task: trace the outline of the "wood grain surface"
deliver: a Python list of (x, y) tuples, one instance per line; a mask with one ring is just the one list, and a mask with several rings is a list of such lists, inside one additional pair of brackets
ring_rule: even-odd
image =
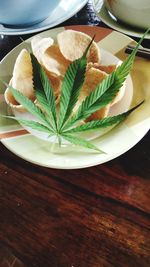
[[(0, 267), (14, 266), (43, 267), (150, 267), (150, 151), (150, 134), (148, 133), (136, 146), (126, 153), (113, 161), (95, 167), (78, 170), (58, 170), (45, 168), (34, 165), (23, 160), (13, 154), (0, 143), (0, 239), (1, 245), (0, 262)], [(93, 12), (90, 0), (87, 5), (75, 16), (62, 25), (81, 24), (87, 24), (102, 25)], [(10, 42), (6, 36), (5, 51), (1, 53), (1, 57), (20, 41), (16, 35)], [(18, 260), (8, 265), (4, 264), (5, 253), (4, 248), (12, 253)], [(146, 42), (147, 46), (149, 46), (149, 41)]]

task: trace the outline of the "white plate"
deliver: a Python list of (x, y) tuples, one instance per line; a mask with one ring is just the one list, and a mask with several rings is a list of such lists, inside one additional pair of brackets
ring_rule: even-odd
[[(20, 28), (12, 28), (6, 27), (1, 24), (0, 25), (0, 34), (9, 35), (20, 35), (34, 33), (48, 29), (60, 24), (70, 18), (83, 8), (83, 7), (87, 2), (87, 0), (71, 0), (67, 1), (65, 0), (61, 0), (57, 8), (50, 14), (48, 18), (40, 23), (34, 25), (30, 27), (24, 28), (18, 29)], [(49, 0), (51, 1), (53, 0)]]
[[(92, 0), (95, 1), (95, 9), (97, 14), (100, 18), (102, 22), (103, 22), (110, 27), (116, 30), (131, 36), (138, 37), (143, 37), (141, 36), (145, 33), (144, 32), (143, 30), (132, 27), (126, 24), (124, 24), (119, 21), (109, 12), (107, 10), (104, 4), (103, 5), (103, 0)], [(145, 38), (146, 39), (150, 39), (150, 33), (148, 33)]]
[[(52, 145), (48, 142), (40, 139), (28, 133), (17, 123), (9, 119), (0, 118), (0, 138), (2, 143), (11, 151), (15, 154), (24, 159), (35, 164), (47, 167), (61, 169), (72, 169), (83, 168), (98, 165), (113, 159), (124, 153), (130, 149), (141, 140), (150, 128), (150, 92), (149, 88), (150, 80), (149, 70), (150, 66), (150, 61), (138, 58), (135, 61), (131, 76), (133, 80), (133, 106), (145, 99), (145, 103), (132, 113), (128, 117), (125, 121), (104, 135), (91, 141), (98, 147), (106, 152), (108, 154), (100, 154), (96, 152), (71, 145), (68, 145), (61, 148), (56, 144), (54, 149), (55, 153), (52, 153)], [(125, 57), (124, 50), (126, 45), (131, 43), (131, 39), (123, 34), (105, 28), (85, 26), (70, 26), (71, 29), (79, 30), (92, 36), (96, 32), (96, 40), (99, 46), (104, 49), (117, 56), (122, 61)], [(14, 64), (16, 57), (25, 45), (25, 43), (18, 46), (9, 53), (0, 64), (0, 79), (5, 80), (7, 83), (11, 77)], [(3, 98), (4, 86), (0, 83), (0, 113), (9, 114), (8, 106), (6, 104)], [(50, 30), (39, 34), (43, 37), (49, 36), (56, 37), (56, 34), (64, 29), (64, 27)]]

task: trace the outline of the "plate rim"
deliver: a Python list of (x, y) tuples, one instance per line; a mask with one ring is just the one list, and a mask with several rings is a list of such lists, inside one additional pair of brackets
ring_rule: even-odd
[[(113, 20), (114, 19), (110, 16), (109, 15), (106, 8), (104, 3), (103, 2), (99, 11), (96, 11), (95, 6), (94, 8), (97, 15), (101, 20), (104, 23), (108, 26), (115, 30), (120, 32), (124, 34), (126, 34), (132, 37), (134, 37), (141, 38), (145, 31), (140, 30), (142, 31), (140, 32), (135, 31), (128, 29), (124, 24), (124, 27), (121, 26), (123, 25), (118, 24), (117, 21)], [(148, 33), (145, 37), (145, 39), (150, 39), (150, 33)], [(108, 17), (109, 19), (111, 22), (108, 21)]]
[[(67, 13), (65, 17), (64, 16), (58, 19), (53, 23), (52, 24), (50, 23), (44, 26), (39, 27), (42, 22), (43, 23), (45, 22), (43, 21), (40, 23), (39, 23), (27, 28), (19, 30), (20, 29), (16, 30), (16, 27), (14, 31), (10, 28), (4, 28), (2, 31), (0, 27), (0, 34), (5, 35), (11, 35), (9, 36), (18, 35), (24, 35), (28, 34), (37, 33), (41, 31), (47, 30), (57, 26), (62, 23), (69, 19), (77, 13), (85, 6), (88, 1), (89, 0), (75, 0), (79, 2), (75, 4), (74, 5), (75, 8), (78, 3), (78, 5), (76, 9), (72, 8), (72, 12), (68, 13)], [(44, 20), (46, 21), (49, 17), (48, 18)], [(36, 28), (33, 28), (34, 27)]]
[(115, 159), (129, 151), (131, 149), (142, 140), (144, 136), (148, 133), (149, 129), (142, 135), (142, 138), (140, 135), (139, 139), (136, 139), (136, 140), (131, 147), (130, 145), (126, 150), (126, 148), (113, 156), (114, 157), (110, 156), (107, 160), (103, 159), (100, 163), (99, 160), (95, 161), (93, 162), (95, 163), (85, 164), (81, 166), (75, 165), (77, 166), (72, 167), (68, 165), (68, 167), (62, 165), (60, 166), (56, 166), (56, 164), (52, 165), (47, 164), (43, 164), (39, 162), (37, 164), (37, 162), (33, 160), (29, 160), (24, 156), (20, 156), (20, 154), (15, 152), (12, 148), (10, 149), (1, 139), (0, 141), (8, 150), (9, 151), (19, 158), (24, 160), (29, 163), (31, 163), (37, 166), (48, 168), (62, 170), (70, 170), (83, 169), (97, 166), (111, 161)]

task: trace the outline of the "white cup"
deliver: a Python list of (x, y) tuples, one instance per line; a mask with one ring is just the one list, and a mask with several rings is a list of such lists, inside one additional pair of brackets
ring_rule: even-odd
[(146, 29), (150, 27), (150, 0), (104, 0), (106, 8), (111, 12), (110, 13), (116, 17), (116, 18), (125, 23), (135, 27)]
[(47, 18), (50, 14), (56, 7), (59, 4), (60, 0), (0, 0), (0, 23), (6, 25), (10, 25), (18, 27), (26, 27), (38, 23)]

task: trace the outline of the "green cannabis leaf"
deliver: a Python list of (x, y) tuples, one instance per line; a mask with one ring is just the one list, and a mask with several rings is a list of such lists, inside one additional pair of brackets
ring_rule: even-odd
[(94, 120), (78, 126), (74, 128), (64, 131), (64, 133), (68, 134), (69, 133), (75, 133), (82, 132), (86, 131), (99, 129), (101, 128), (105, 128), (111, 126), (115, 124), (115, 125), (119, 123), (125, 119), (130, 113), (140, 106), (143, 102), (140, 103), (140, 104), (124, 113), (111, 117), (107, 117), (103, 119), (99, 120)]
[(74, 135), (66, 133), (64, 133), (63, 132), (62, 137), (71, 143), (75, 145), (83, 146), (83, 147), (95, 150), (101, 153), (105, 153), (105, 152), (101, 150), (93, 144), (90, 142), (80, 137), (78, 137)]
[(147, 30), (133, 51), (121, 65), (111, 74), (100, 83), (85, 99), (82, 103), (75, 115), (72, 117), (64, 127), (64, 129), (65, 129), (71, 126), (81, 120), (85, 120), (87, 118), (93, 113), (99, 109), (105, 106), (111, 102), (117, 94), (120, 88), (122, 87), (123, 83), (126, 79), (132, 67), (136, 53), (140, 45), (148, 31), (149, 30)]
[(54, 92), (49, 80), (45, 72), (33, 54), (31, 54), (31, 59), (33, 70), (33, 81), (35, 90), (35, 94), (37, 98), (37, 100), (49, 117), (50, 121), (49, 122), (52, 128), (53, 127), (54, 127), (56, 131), (57, 129), (56, 108)]
[(85, 51), (82, 57), (81, 58), (76, 60), (70, 64), (67, 70), (62, 83), (61, 93), (60, 100), (60, 109), (58, 125), (60, 126), (58, 128), (60, 132), (60, 130), (71, 114), (74, 107), (78, 99), (79, 94), (81, 89), (84, 82), (85, 74), (86, 70), (87, 60), (86, 56), (91, 45), (93, 41), (94, 37), (93, 38), (88, 46)]
[(19, 122), (25, 126), (32, 128), (32, 129), (47, 133), (49, 133), (49, 135), (54, 135), (55, 133), (49, 129), (49, 128), (42, 124), (36, 121), (31, 120), (33, 121), (22, 119), (17, 117), (9, 116), (4, 116), (3, 114), (3, 117), (15, 120)]
[(62, 83), (59, 112), (56, 110), (55, 97), (53, 89), (45, 72), (32, 53), (31, 58), (33, 69), (33, 80), (36, 98), (41, 107), (41, 109), (35, 105), (32, 101), (25, 97), (21, 93), (10, 86), (9, 87), (16, 101), (23, 105), (26, 109), (38, 119), (38, 121), (29, 121), (14, 117), (8, 117), (19, 121), (22, 124), (28, 127), (57, 136), (60, 145), (63, 138), (75, 145), (82, 146), (97, 151), (101, 153), (105, 153), (97, 147), (91, 142), (80, 137), (78, 133), (86, 131), (90, 131), (118, 124), (124, 120), (132, 111), (136, 109), (139, 105), (128, 111), (113, 117), (109, 117), (99, 120), (95, 120), (88, 122), (82, 122), (86, 119), (93, 113), (111, 102), (117, 94), (127, 77), (132, 67), (136, 53), (145, 36), (149, 30), (147, 30), (132, 53), (119, 67), (99, 84), (85, 99), (81, 104), (76, 112), (73, 115), (73, 110), (78, 100), (82, 86), (84, 82), (87, 63), (87, 59), (86, 56), (94, 38), (92, 40), (86, 49), (82, 57), (76, 60), (70, 64), (67, 70)]
[(53, 130), (53, 129), (49, 123), (49, 122), (46, 117), (45, 115), (38, 106), (34, 104), (31, 100), (26, 97), (20, 92), (12, 87), (13, 86), (8, 85), (8, 86), (17, 102), (23, 105), (29, 112), (35, 116), (45, 125), (51, 130)]

